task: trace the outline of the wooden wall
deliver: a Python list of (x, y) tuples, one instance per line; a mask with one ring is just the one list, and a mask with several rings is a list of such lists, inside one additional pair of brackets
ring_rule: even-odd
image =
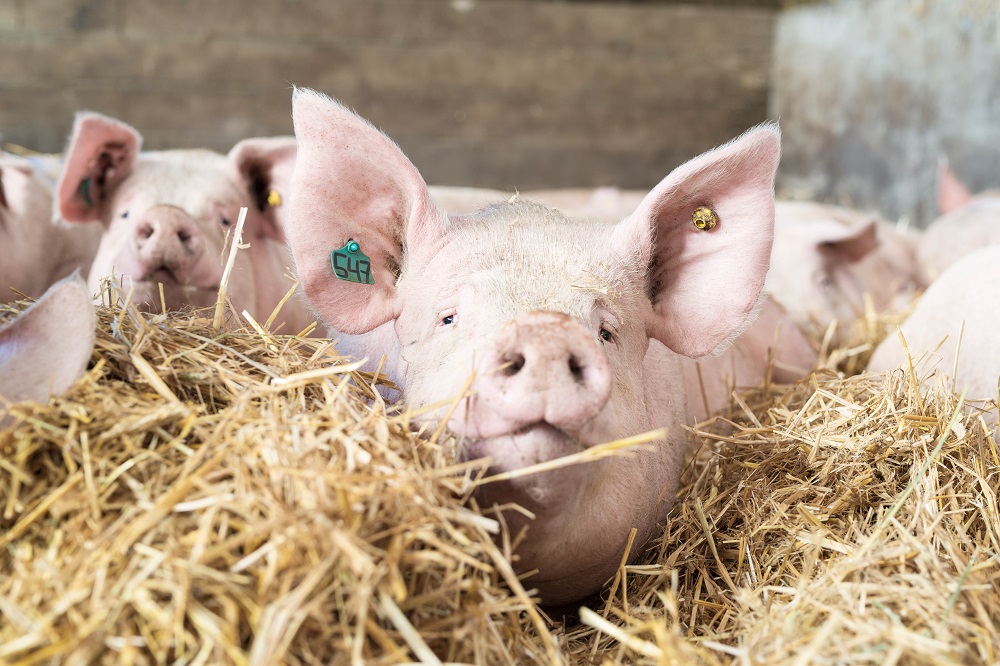
[(290, 133), (291, 85), (314, 87), (341, 99), (395, 138), (431, 182), (513, 188), (615, 184), (638, 187), (650, 186), (683, 160), (729, 139), (766, 118), (774, 9), (619, 3), (574, 3), (521, 0), (3, 0), (0, 4), (0, 131), (5, 141), (44, 151), (62, 150), (76, 109), (94, 109), (127, 121), (143, 132), (147, 148), (204, 146), (223, 151), (246, 136)]

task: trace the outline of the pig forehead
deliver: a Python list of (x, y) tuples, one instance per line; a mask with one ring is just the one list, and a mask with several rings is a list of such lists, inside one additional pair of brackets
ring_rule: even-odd
[(160, 153), (145, 154), (137, 161), (133, 174), (122, 186), (122, 196), (142, 199), (151, 205), (166, 204), (177, 206), (192, 213), (205, 210), (216, 204), (228, 205), (233, 208), (233, 217), (237, 214), (239, 205), (246, 205), (244, 194), (227, 168), (227, 162), (222, 156), (205, 151), (167, 151)]
[(644, 267), (628, 266), (612, 245), (612, 225), (566, 221), (547, 225), (474, 223), (450, 228), (447, 241), (431, 261), (430, 267), (446, 278), (439, 283), (438, 297), (446, 297), (448, 293), (470, 289), (478, 295), (494, 294), (506, 305), (502, 307), (516, 312), (533, 309), (554, 309), (582, 315), (597, 301), (612, 308), (626, 307), (644, 294)]

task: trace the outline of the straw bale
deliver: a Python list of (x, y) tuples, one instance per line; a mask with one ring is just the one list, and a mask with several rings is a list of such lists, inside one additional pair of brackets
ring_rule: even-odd
[[(68, 394), (45, 405), (11, 405), (15, 421), (0, 437), (0, 663), (373, 664), (413, 661), (490, 664), (554, 663), (797, 664), (996, 664), (1000, 658), (1000, 459), (993, 436), (944, 381), (917, 383), (905, 373), (854, 376), (834, 369), (870, 351), (874, 338), (829, 353), (830, 367), (791, 387), (770, 385), (743, 392), (734, 413), (698, 426), (677, 502), (657, 543), (575, 616), (547, 615), (530, 598), (530, 577), (518, 582), (508, 562), (512, 535), (469, 497), (485, 472), (482, 462), (458, 463), (453, 442), (432, 428), (414, 429), (411, 413), (387, 406), (366, 375), (325, 340), (260, 333), (233, 320), (225, 333), (213, 329), (210, 311), (143, 316), (130, 307), (100, 307), (98, 339), (89, 372)], [(0, 321), (27, 304), (0, 307)]]

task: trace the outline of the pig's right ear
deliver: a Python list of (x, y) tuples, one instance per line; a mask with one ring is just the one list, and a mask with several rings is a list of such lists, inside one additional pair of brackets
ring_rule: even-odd
[(77, 273), (56, 283), (34, 304), (0, 329), (0, 396), (11, 402), (30, 400), (43, 403), (50, 396), (65, 392), (84, 372), (94, 347), (95, 331), (95, 315), (91, 298), (84, 282)]
[(944, 156), (938, 159), (936, 194), (939, 211), (942, 216), (966, 205), (972, 200), (972, 195), (966, 187), (958, 178), (950, 168), (948, 161)]
[(315, 91), (298, 89), (293, 96), (293, 120), (299, 148), (292, 176), (285, 231), (306, 296), (323, 320), (337, 331), (349, 334), (363, 334), (397, 317), (401, 306), (395, 286), (404, 262), (408, 264), (434, 252), (442, 241), (446, 215), (431, 199), (425, 182), (415, 167), (388, 137), (339, 103)]
[(65, 164), (57, 186), (57, 203), (60, 216), (70, 222), (89, 222), (101, 219), (102, 206), (116, 186), (129, 175), (141, 146), (142, 137), (135, 129), (125, 123), (97, 113), (84, 112), (77, 115), (65, 160)]

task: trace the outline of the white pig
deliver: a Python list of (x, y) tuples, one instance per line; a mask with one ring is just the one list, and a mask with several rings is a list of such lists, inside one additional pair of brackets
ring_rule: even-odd
[[(226, 258), (222, 256), (227, 234), (234, 229), (241, 206), (249, 208), (242, 239), (250, 246), (238, 253), (228, 292), (237, 313), (246, 310), (259, 322), (264, 322), (292, 284), (282, 276), (290, 264), (281, 221), (282, 179), (289, 176), (295, 153), (294, 138), (247, 139), (236, 144), (226, 157), (207, 150), (179, 150), (140, 152), (142, 137), (135, 129), (120, 121), (95, 113), (78, 114), (57, 191), (59, 214), (69, 222), (101, 222), (104, 232), (89, 278), (89, 286), (96, 293), (104, 276), (124, 277), (126, 291), (134, 286), (133, 302), (154, 313), (162, 309), (158, 284), (163, 285), (163, 302), (169, 310), (189, 305), (205, 307), (215, 304)], [(310, 322), (305, 305), (293, 299), (284, 305), (275, 325), (284, 333), (297, 333)]]
[[(958, 352), (955, 386), (958, 391), (968, 386), (968, 400), (994, 400), (986, 416), (988, 422), (997, 423), (998, 382), (1000, 378), (1000, 345), (998, 341), (997, 313), (1000, 309), (1000, 245), (993, 245), (967, 255), (953, 264), (932, 283), (900, 328), (919, 377), (932, 370), (952, 374)], [(907, 367), (903, 348), (898, 336), (893, 332), (877, 348), (868, 365), (868, 371), (878, 372)]]
[(0, 302), (6, 303), (18, 299), (14, 289), (30, 297), (37, 298), (52, 284), (76, 270), (88, 270), (96, 252), (100, 236), (100, 228), (96, 225), (80, 225), (70, 226), (52, 222), (53, 200), (51, 186), (36, 164), (29, 159), (0, 151), (0, 247), (4, 251), (0, 261)]
[[(93, 350), (95, 335), (95, 317), (89, 291), (77, 272), (50, 287), (39, 300), (17, 316), (0, 327), (0, 415), (5, 411), (4, 404), (25, 401), (45, 402), (50, 396), (64, 393), (84, 372)], [(0, 416), (0, 426), (9, 425), (10, 417)]]
[(835, 319), (843, 326), (863, 314), (864, 294), (870, 294), (877, 311), (896, 311), (907, 305), (926, 282), (915, 256), (915, 240), (874, 215), (851, 209), (809, 202), (777, 201), (775, 212), (775, 240), (765, 289), (802, 328), (818, 327), (822, 331)]
[[(483, 486), (476, 493), (482, 507), (515, 502), (533, 512), (533, 520), (516, 511), (504, 514), (514, 533), (528, 527), (528, 539), (517, 549), (517, 570), (538, 572), (528, 580), (549, 605), (576, 600), (600, 588), (617, 570), (630, 528), (638, 529), (633, 558), (652, 537), (674, 498), (686, 448), (687, 397), (680, 360), (718, 352), (750, 322), (764, 282), (772, 240), (774, 174), (780, 153), (778, 128), (766, 124), (677, 168), (652, 190), (633, 215), (616, 225), (571, 218), (523, 199), (494, 205), (471, 215), (450, 217), (434, 203), (419, 172), (390, 139), (337, 102), (311, 91), (298, 90), (292, 111), (299, 150), (292, 181), (288, 234), (300, 278), (311, 304), (333, 330), (360, 336), (392, 322), (405, 401), (416, 407), (455, 397), (471, 373), (473, 395), (459, 402), (448, 423), (466, 459), (489, 457), (493, 471), (513, 470), (584, 450), (593, 445), (663, 427), (668, 434), (651, 449)], [(719, 217), (716, 228), (705, 232), (691, 224), (694, 210), (708, 205)]]
[(1000, 190), (987, 190), (973, 196), (942, 159), (938, 167), (937, 200), (941, 215), (928, 226), (918, 247), (918, 258), (928, 275), (934, 278), (964, 256), (985, 246), (1000, 243)]

